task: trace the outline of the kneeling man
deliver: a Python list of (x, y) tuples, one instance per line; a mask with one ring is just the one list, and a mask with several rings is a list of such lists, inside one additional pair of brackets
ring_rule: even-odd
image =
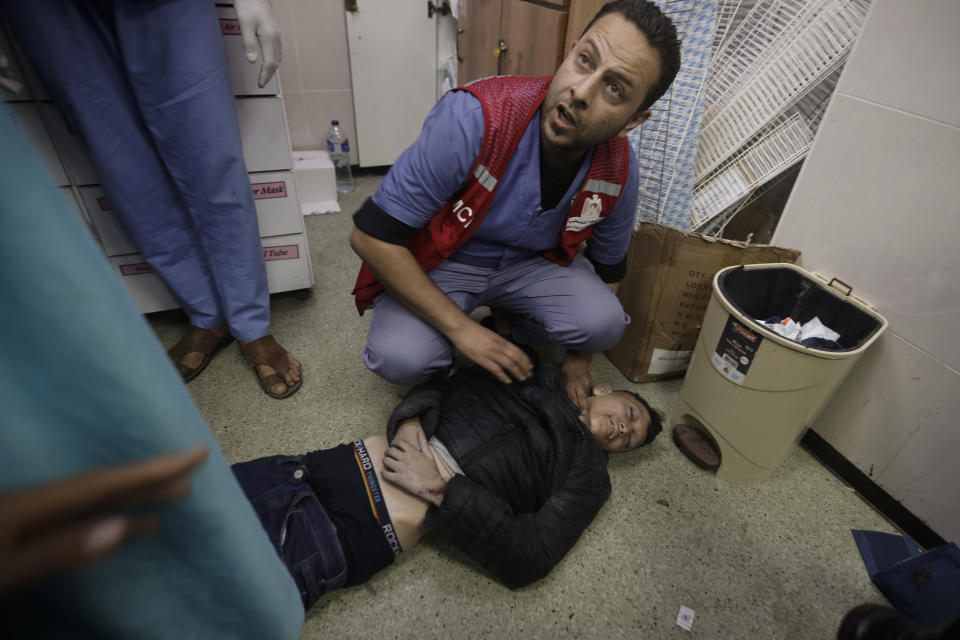
[(481, 305), (512, 314), (511, 338), (522, 345), (555, 344), (568, 348), (563, 367), (571, 400), (580, 407), (593, 386), (589, 369), (591, 355), (615, 344), (629, 321), (614, 293), (625, 272), (625, 260), (637, 207), (638, 169), (625, 135), (649, 117), (651, 105), (668, 89), (681, 64), (675, 28), (653, 3), (642, 0), (614, 0), (600, 10), (552, 77), (528, 78), (506, 76), (486, 79), (447, 93), (431, 111), (416, 142), (399, 157), (375, 193), (355, 214), (351, 245), (364, 262), (354, 290), (359, 311), (375, 307), (362, 359), (368, 368), (393, 383), (412, 384), (433, 372), (451, 365), (453, 347), (504, 382), (526, 379), (532, 371), (532, 361), (510, 340), (470, 319), (467, 314)]

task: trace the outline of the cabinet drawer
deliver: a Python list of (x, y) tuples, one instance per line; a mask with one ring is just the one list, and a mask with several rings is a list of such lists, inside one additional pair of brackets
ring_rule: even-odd
[(170, 309), (179, 308), (180, 304), (162, 280), (143, 259), (140, 254), (130, 254), (108, 258), (125, 287), (142, 313), (148, 313)]
[[(270, 293), (304, 289), (312, 287), (313, 279), (306, 237), (303, 233), (264, 239), (263, 250)], [(146, 262), (139, 253), (109, 257), (110, 262), (141, 312), (148, 313), (178, 308), (180, 304), (162, 280)]]
[(39, 103), (41, 116), (53, 135), (54, 142), (62, 157), (67, 170), (74, 184), (79, 185), (99, 184), (99, 179), (94, 168), (84, 140), (71, 125), (57, 106), (50, 102)]
[(279, 97), (237, 97), (236, 103), (245, 163), (249, 172), (287, 170), (292, 169), (292, 158), (282, 101)]
[[(244, 158), (248, 171), (271, 171), (292, 169), (290, 149), (282, 103), (279, 97), (239, 98), (236, 102)], [(40, 110), (44, 120), (50, 128), (57, 146), (63, 156), (69, 174), (76, 185), (91, 185), (100, 183), (81, 135), (74, 131), (56, 105), (52, 103), (40, 103)], [(23, 107), (31, 105), (16, 103), (12, 107)]]
[(250, 173), (250, 178), (258, 219), (258, 223), (261, 237), (295, 234), (303, 232), (303, 225), (294, 173), (289, 170), (279, 172)]
[(305, 289), (313, 286), (313, 277), (309, 255), (309, 249), (306, 236), (302, 233), (293, 235), (264, 238), (262, 242), (270, 292), (274, 293), (284, 291)]
[(79, 187), (81, 198), (106, 254), (110, 256), (118, 256), (137, 252), (137, 249), (119, 222), (111, 208), (105, 193), (100, 185)]
[[(303, 232), (302, 218), (299, 208), (293, 172), (286, 171), (250, 174), (251, 187), (253, 191), (261, 237), (294, 234)], [(108, 256), (116, 256), (138, 252), (136, 247), (112, 210), (103, 188), (99, 185), (84, 186), (79, 189), (84, 205)]]

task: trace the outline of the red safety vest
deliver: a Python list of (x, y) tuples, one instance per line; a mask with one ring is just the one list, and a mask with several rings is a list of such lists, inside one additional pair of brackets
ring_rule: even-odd
[[(471, 93), (479, 99), (484, 113), (484, 137), (480, 152), (470, 175), (459, 190), (425, 227), (417, 231), (406, 244), (424, 271), (428, 271), (448, 258), (467, 242), (480, 225), (494, 198), (499, 180), (534, 115), (544, 100), (552, 76), (538, 77), (501, 76), (480, 80), (460, 88)], [(564, 266), (570, 263), (584, 241), (592, 235), (593, 225), (611, 212), (626, 182), (629, 169), (629, 145), (625, 138), (612, 138), (595, 146), (591, 165), (583, 184), (573, 201), (558, 247), (544, 252), (544, 257)], [(370, 268), (364, 263), (361, 267), (353, 292), (358, 310), (362, 315), (383, 288)]]

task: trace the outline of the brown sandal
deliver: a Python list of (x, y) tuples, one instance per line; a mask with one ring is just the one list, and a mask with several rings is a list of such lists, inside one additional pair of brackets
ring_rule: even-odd
[[(191, 380), (204, 370), (216, 353), (235, 339), (228, 331), (226, 322), (212, 329), (203, 329), (190, 325), (185, 335), (172, 347), (168, 351), (168, 355), (173, 361), (185, 384)], [(190, 353), (203, 353), (203, 359), (197, 367), (193, 368), (184, 364), (180, 361)], [(224, 331), (224, 335), (219, 335), (215, 332), (222, 329)]]
[[(266, 394), (275, 399), (283, 399), (291, 396), (300, 388), (303, 378), (302, 370), (300, 379), (292, 384), (287, 384), (284, 375), (289, 367), (288, 352), (269, 334), (261, 338), (247, 343), (239, 342), (241, 352), (254, 370), (260, 385)], [(284, 384), (287, 388), (286, 392), (279, 395), (271, 392), (271, 388), (278, 384)], [(261, 377), (258, 366), (264, 366), (272, 368), (275, 373)]]

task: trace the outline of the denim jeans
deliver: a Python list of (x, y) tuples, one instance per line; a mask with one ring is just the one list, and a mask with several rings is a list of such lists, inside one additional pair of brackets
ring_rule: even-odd
[(323, 507), (309, 484), (309, 471), (302, 463), (302, 456), (272, 456), (235, 464), (232, 468), (242, 488), (257, 514), (271, 542), (293, 577), (299, 590), (306, 611), (324, 594), (343, 586), (347, 576), (346, 562), (336, 531)]

